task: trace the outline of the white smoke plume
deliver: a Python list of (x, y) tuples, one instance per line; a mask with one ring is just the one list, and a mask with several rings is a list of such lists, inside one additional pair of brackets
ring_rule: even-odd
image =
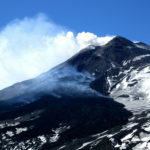
[(86, 32), (82, 32), (75, 35), (73, 32), (66, 29), (60, 26), (55, 24), (51, 21), (43, 14), (40, 14), (35, 17), (31, 18), (27, 17), (21, 20), (16, 19), (11, 22), (0, 31), (0, 89), (7, 87), (17, 82), (36, 77), (38, 75), (48, 70), (58, 64), (66, 60), (76, 53), (81, 49), (87, 46), (92, 44), (97, 45), (101, 45), (105, 44), (113, 38), (113, 36), (99, 37), (92, 33)]

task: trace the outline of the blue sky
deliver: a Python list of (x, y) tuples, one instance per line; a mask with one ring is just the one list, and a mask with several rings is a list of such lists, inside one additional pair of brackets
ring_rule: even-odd
[(64, 26), (76, 32), (88, 31), (96, 34), (100, 36), (109, 35), (120, 35), (128, 38), (134, 40), (142, 41), (146, 43), (150, 44), (150, 40), (149, 36), (150, 32), (150, 1), (148, 0), (0, 0), (0, 26), (1, 28), (7, 24), (7, 23), (16, 18), (20, 18), (21, 19), (27, 16), (30, 17), (37, 15), (39, 13), (44, 13), (53, 21), (57, 24)]

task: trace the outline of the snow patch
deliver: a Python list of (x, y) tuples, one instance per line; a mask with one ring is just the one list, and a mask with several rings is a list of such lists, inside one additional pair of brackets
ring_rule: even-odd
[(43, 135), (37, 137), (41, 140), (42, 143), (40, 144), (43, 144), (47, 142), (47, 140), (45, 136)]
[(123, 138), (122, 137), (121, 141), (125, 141), (131, 139), (136, 131), (138, 130), (136, 129), (134, 130), (133, 131), (133, 132), (127, 135)]
[(28, 128), (26, 127), (22, 128), (16, 128), (16, 134), (19, 134), (28, 130)]
[(76, 150), (81, 150), (82, 149), (88, 145), (94, 142), (92, 140), (91, 142), (87, 142), (83, 144), (81, 144), (83, 145)]
[(6, 134), (10, 137), (14, 136), (14, 133), (11, 131), (7, 131)]
[(59, 139), (61, 133), (65, 132), (65, 131), (70, 129), (70, 126), (63, 126), (55, 129), (51, 129), (53, 130), (51, 131), (55, 133), (50, 137), (50, 142), (54, 143), (55, 142)]

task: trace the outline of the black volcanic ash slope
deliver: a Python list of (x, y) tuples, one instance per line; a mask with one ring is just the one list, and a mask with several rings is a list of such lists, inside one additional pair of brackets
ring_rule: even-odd
[[(74, 139), (79, 139), (104, 130), (111, 128), (116, 125), (124, 124), (127, 120), (130, 113), (123, 109), (123, 105), (115, 102), (111, 99), (90, 97), (92, 98), (84, 97), (85, 98), (78, 97), (72, 98), (64, 97), (59, 99), (49, 95), (48, 96), (44, 96), (40, 98), (36, 101), (30, 104), (20, 108), (12, 112), (1, 116), (1, 121), (7, 124), (5, 127), (0, 130), (2, 135), (7, 135), (7, 133), (12, 132), (13, 136), (12, 137), (6, 136), (6, 139), (1, 141), (1, 147), (4, 147), (5, 143), (5, 140), (9, 141), (7, 144), (8, 148), (12, 147), (10, 143), (14, 142), (14, 147), (15, 145), (19, 148), (22, 148), (16, 143), (20, 142), (24, 142), (23, 146), (24, 145), (29, 146), (35, 149), (44, 147), (51, 148), (59, 145), (65, 143), (70, 142)], [(41, 135), (45, 137), (49, 141), (43, 144), (45, 145), (40, 144), (38, 139)], [(25, 131), (23, 130), (21, 133), (17, 134), (18, 129), (28, 129)], [(59, 136), (58, 140), (54, 135), (57, 130)], [(28, 143), (28, 139), (35, 143), (35, 145)], [(21, 117), (18, 120), (18, 116)]]

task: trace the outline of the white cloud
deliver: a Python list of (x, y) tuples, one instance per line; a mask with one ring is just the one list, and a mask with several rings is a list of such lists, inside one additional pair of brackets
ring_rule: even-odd
[(78, 33), (76, 37), (77, 40), (81, 47), (83, 48), (89, 45), (104, 45), (111, 40), (113, 40), (111, 39), (115, 36), (111, 36), (99, 37), (96, 35), (92, 33), (88, 32), (80, 32), (82, 33)]
[(57, 25), (51, 22), (45, 15), (41, 14), (33, 18), (29, 18), (27, 17), (22, 20), (17, 19), (11, 22), (5, 27), (0, 31), (0, 90), (15, 83), (31, 78), (35, 77), (41, 73), (46, 71), (58, 64), (64, 61), (79, 51), (80, 49), (92, 44), (97, 45), (102, 45), (106, 43), (113, 38), (112, 36), (100, 37), (92, 33), (86, 32), (79, 33), (76, 35), (72, 32), (62, 27)]

